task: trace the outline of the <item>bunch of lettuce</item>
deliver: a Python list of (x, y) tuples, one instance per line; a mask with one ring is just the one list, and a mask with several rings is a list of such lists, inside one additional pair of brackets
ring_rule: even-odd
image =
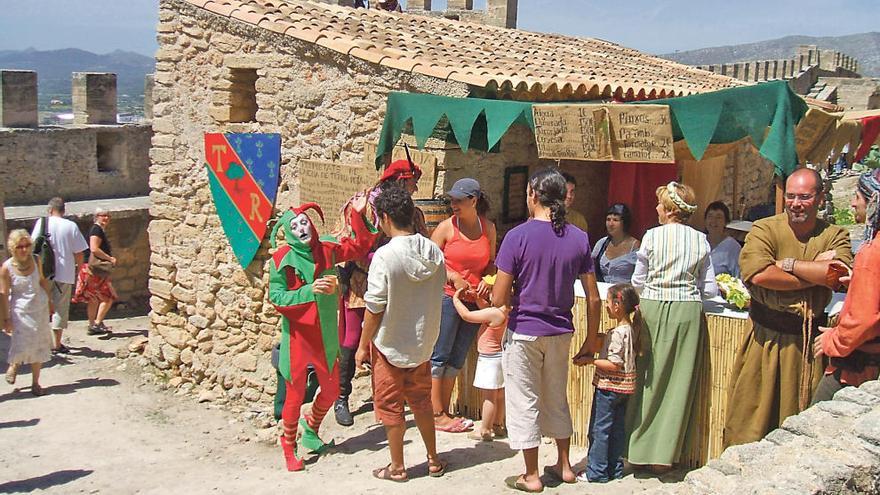
[(716, 282), (726, 295), (726, 301), (740, 309), (747, 307), (750, 303), (750, 294), (741, 280), (728, 274), (724, 273), (716, 276)]

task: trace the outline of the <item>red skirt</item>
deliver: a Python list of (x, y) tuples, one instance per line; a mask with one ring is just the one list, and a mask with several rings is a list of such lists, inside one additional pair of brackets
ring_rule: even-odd
[(117, 293), (113, 287), (109, 277), (103, 278), (92, 274), (88, 267), (88, 264), (83, 263), (79, 271), (75, 293), (71, 300), (74, 303), (112, 302), (118, 299)]

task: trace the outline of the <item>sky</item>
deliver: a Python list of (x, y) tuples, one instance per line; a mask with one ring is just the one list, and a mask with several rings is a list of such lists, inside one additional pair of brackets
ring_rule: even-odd
[[(600, 38), (650, 53), (660, 53), (773, 39), (789, 35), (834, 36), (880, 30), (880, 0), (533, 0), (519, 0), (518, 27), (528, 30)], [(156, 50), (155, 31), (158, 0), (0, 0), (0, 50), (32, 48), (40, 49), (79, 48), (97, 53), (107, 53), (118, 49), (152, 55)], [(433, 10), (445, 9), (446, 0), (433, 0)], [(483, 8), (486, 0), (475, 0), (475, 8)]]

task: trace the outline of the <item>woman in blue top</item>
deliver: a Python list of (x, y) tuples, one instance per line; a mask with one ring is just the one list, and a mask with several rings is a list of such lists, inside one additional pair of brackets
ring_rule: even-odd
[(640, 243), (638, 239), (628, 233), (632, 223), (632, 215), (630, 210), (624, 203), (616, 203), (609, 208), (606, 214), (606, 230), (608, 235), (598, 241), (592, 251), (597, 281), (613, 284), (624, 283), (630, 283), (636, 264), (637, 253)]

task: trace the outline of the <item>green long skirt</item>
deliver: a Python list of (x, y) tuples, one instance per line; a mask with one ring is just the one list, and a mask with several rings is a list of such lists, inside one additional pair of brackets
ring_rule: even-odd
[(699, 379), (708, 340), (706, 323), (701, 301), (676, 302), (643, 300), (639, 303), (644, 323), (639, 338), (641, 354), (637, 359), (637, 373), (636, 392), (630, 400), (627, 411), (626, 426), (629, 437), (627, 458), (631, 464), (671, 465), (678, 462), (692, 418)]

